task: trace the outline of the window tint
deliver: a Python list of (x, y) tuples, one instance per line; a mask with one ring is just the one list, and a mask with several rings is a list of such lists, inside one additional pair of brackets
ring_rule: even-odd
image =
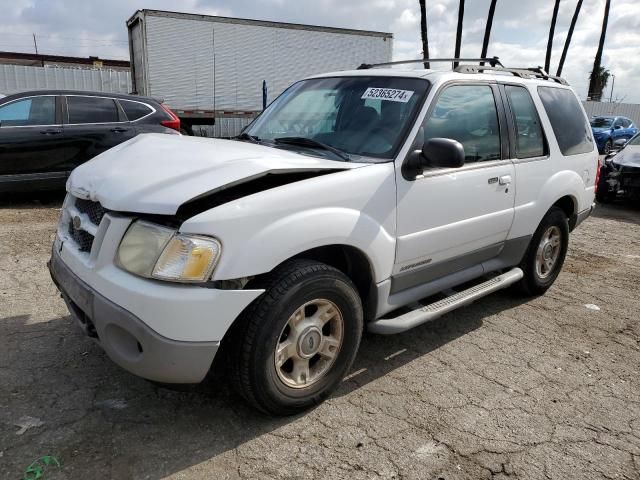
[(628, 128), (630, 127), (632, 122), (628, 119), (624, 118), (622, 120), (622, 124), (624, 128)]
[(614, 123), (614, 128), (617, 127), (622, 127), (623, 124), (622, 119), (616, 119), (616, 121)]
[(543, 132), (535, 106), (531, 97), (526, 88), (511, 86), (505, 87), (508, 96), (516, 129), (516, 158), (526, 158), (542, 156), (545, 154), (545, 144)]
[(33, 97), (16, 101), (0, 107), (0, 127), (39, 125), (50, 125), (55, 124), (55, 96), (43, 96), (41, 97)]
[(538, 87), (538, 92), (550, 121), (561, 152), (566, 156), (589, 152), (593, 151), (593, 144), (590, 127), (586, 120), (582, 109), (575, 95), (571, 90), (551, 87)]
[(501, 155), (499, 125), (496, 107), (492, 89), (488, 86), (464, 85), (450, 86), (440, 95), (430, 116), (424, 123), (424, 141), (434, 138), (447, 138), (456, 140), (464, 146), (466, 162), (484, 161), (500, 159)]
[(123, 100), (119, 100), (120, 104), (122, 107), (129, 121), (134, 121), (143, 117), (153, 112), (147, 105), (140, 103), (132, 101)]
[(106, 123), (118, 121), (118, 111), (115, 103), (113, 99), (105, 98), (76, 96), (68, 96), (67, 100), (69, 120), (69, 124), (94, 123)]

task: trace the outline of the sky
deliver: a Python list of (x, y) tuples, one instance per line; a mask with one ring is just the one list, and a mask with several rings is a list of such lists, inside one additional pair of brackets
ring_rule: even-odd
[[(0, 51), (34, 52), (32, 33), (36, 35), (39, 52), (59, 55), (98, 56), (102, 58), (128, 59), (126, 20), (137, 10), (145, 8), (381, 31), (390, 32), (394, 35), (394, 60), (421, 58), (419, 0), (159, 0), (143, 2), (131, 0), (0, 0)], [(521, 67), (543, 65), (554, 0), (498, 0), (488, 56), (499, 56), (504, 65)], [(640, 79), (640, 2), (636, 0), (613, 0), (602, 64), (615, 75), (614, 100), (640, 104), (640, 88), (636, 88), (636, 79)], [(605, 0), (584, 0), (564, 69), (563, 75), (584, 100), (588, 87), (588, 77), (597, 48), (604, 9)], [(457, 18), (458, 0), (426, 0), (430, 50), (432, 58), (453, 56)], [(490, 0), (466, 0), (461, 56), (479, 56)], [(553, 47), (551, 72), (555, 73), (577, 0), (561, 0)], [(611, 91), (611, 79), (605, 90), (605, 98), (609, 98)]]

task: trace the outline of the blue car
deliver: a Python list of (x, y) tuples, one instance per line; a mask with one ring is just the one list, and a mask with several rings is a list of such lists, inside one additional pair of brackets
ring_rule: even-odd
[(591, 126), (600, 154), (609, 154), (613, 148), (616, 141), (621, 139), (626, 141), (633, 137), (639, 131), (631, 119), (620, 116), (594, 116), (591, 120)]

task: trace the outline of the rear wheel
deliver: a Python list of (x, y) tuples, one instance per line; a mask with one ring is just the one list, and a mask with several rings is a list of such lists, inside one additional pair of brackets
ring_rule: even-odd
[(542, 295), (552, 285), (562, 269), (568, 246), (568, 237), (569, 233), (567, 216), (559, 207), (552, 207), (541, 222), (533, 236), (524, 258), (520, 266), (524, 273), (524, 276), (517, 285), (518, 290), (527, 295)]
[(269, 414), (282, 415), (294, 414), (321, 402), (337, 387), (353, 363), (360, 341), (363, 325), (363, 316), (360, 298), (351, 280), (338, 270), (325, 264), (306, 260), (294, 260), (285, 264), (250, 288), (265, 288), (265, 292), (243, 314), (226, 341), (230, 353), (231, 379), (237, 392), (255, 407)]

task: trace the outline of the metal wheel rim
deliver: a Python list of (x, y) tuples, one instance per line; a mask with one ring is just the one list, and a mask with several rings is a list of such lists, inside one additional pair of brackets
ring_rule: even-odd
[(333, 365), (341, 349), (344, 335), (344, 320), (341, 312), (334, 303), (326, 299), (314, 299), (302, 305), (289, 317), (276, 342), (274, 358), (275, 368), (279, 379), (287, 386), (293, 388), (305, 388), (316, 383), (326, 375)]
[(550, 226), (542, 236), (536, 253), (535, 264), (536, 274), (543, 279), (549, 277), (554, 270), (560, 256), (562, 234), (560, 230), (557, 226)]
[(611, 150), (611, 144), (608, 140), (605, 144), (604, 148), (604, 152), (605, 154), (609, 154)]

